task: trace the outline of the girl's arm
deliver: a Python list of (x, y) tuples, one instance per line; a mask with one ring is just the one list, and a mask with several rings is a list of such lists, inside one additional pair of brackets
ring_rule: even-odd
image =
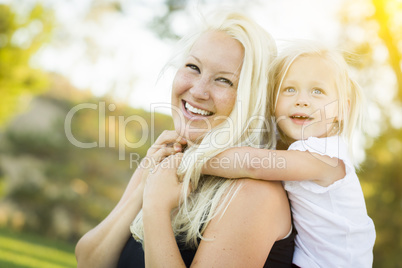
[(141, 209), (143, 200), (143, 190), (149, 169), (166, 157), (181, 150), (181, 145), (186, 143), (181, 140), (173, 146), (166, 146), (177, 142), (179, 136), (173, 131), (164, 131), (159, 137), (148, 151), (146, 156), (134, 173), (126, 188), (124, 193), (116, 206), (106, 218), (98, 225), (87, 233), (78, 241), (75, 251), (78, 267), (116, 267), (122, 250), (124, 246), (131, 234), (129, 228), (131, 223)]
[(310, 180), (322, 186), (327, 186), (340, 179), (345, 176), (345, 167), (343, 162), (337, 158), (333, 158), (310, 152), (260, 149), (248, 147), (241, 147), (239, 148), (231, 148), (221, 153), (207, 162), (203, 168), (203, 173), (206, 174), (230, 178), (238, 178), (247, 177), (255, 179), (285, 181), (295, 181)]
[[(209, 223), (204, 235), (208, 240), (204, 240), (200, 243), (191, 267), (262, 267), (265, 262), (273, 244), (287, 235), (291, 227), (291, 220), (289, 204), (286, 194), (280, 182), (265, 182), (254, 180), (240, 180), (236, 183), (242, 184), (239, 191), (234, 195), (229, 206)], [(146, 266), (153, 267), (185, 267), (172, 230), (170, 214), (171, 210), (179, 204), (180, 191), (182, 186), (177, 179), (175, 169), (178, 165), (179, 155), (166, 160), (171, 168), (158, 167), (155, 173), (149, 176), (144, 191), (144, 204), (143, 209), (145, 257)]]

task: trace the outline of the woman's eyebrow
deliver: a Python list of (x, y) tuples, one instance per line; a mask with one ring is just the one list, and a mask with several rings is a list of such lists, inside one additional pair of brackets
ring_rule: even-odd
[[(217, 73), (231, 75), (238, 77), (237, 78), (240, 76), (234, 72), (226, 71), (220, 71)], [(200, 63), (201, 63), (201, 60), (196, 56), (192, 54), (191, 54), (188, 56), (193, 58)]]
[(189, 56), (195, 59), (196, 61), (201, 62), (199, 58), (191, 54)]

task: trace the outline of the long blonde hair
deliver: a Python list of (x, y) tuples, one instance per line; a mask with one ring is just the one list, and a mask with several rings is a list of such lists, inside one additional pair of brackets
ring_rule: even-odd
[[(272, 105), (268, 101), (268, 94), (267, 89), (269, 65), (276, 55), (276, 46), (274, 41), (268, 33), (253, 21), (240, 13), (231, 12), (224, 16), (221, 11), (216, 17), (207, 19), (203, 30), (183, 39), (181, 43), (184, 47), (185, 54), (190, 52), (192, 46), (203, 33), (210, 31), (222, 31), (241, 43), (244, 49), (244, 57), (237, 90), (236, 102), (228, 118), (203, 136), (202, 140), (188, 148), (184, 154), (183, 159), (177, 174), (182, 177), (184, 190), (191, 184), (192, 191), (189, 196), (183, 191), (183, 203), (172, 215), (172, 225), (177, 240), (188, 247), (197, 248), (200, 239), (206, 239), (202, 235), (211, 219), (224, 210), (229, 204), (231, 199), (239, 188), (239, 184), (235, 181), (217, 177), (201, 175), (202, 166), (210, 158), (229, 148), (239, 146), (249, 146), (263, 148), (272, 148), (275, 144), (275, 132), (266, 107)], [(130, 228), (134, 236), (139, 241), (143, 241), (142, 215), (140, 211)]]
[[(333, 135), (339, 135), (350, 145), (351, 145), (355, 132), (360, 129), (362, 123), (365, 99), (361, 88), (357, 82), (351, 78), (349, 68), (347, 63), (341, 52), (318, 43), (316, 41), (298, 40), (294, 40), (291, 45), (287, 46), (273, 62), (270, 73), (270, 88), (269, 92), (271, 93), (270, 100), (274, 105), (270, 106), (271, 114), (275, 113), (276, 106), (281, 86), (284, 79), (291, 65), (297, 58), (307, 56), (318, 56), (328, 61), (333, 67), (335, 71), (335, 86), (337, 90), (338, 98), (338, 103), (339, 113), (336, 131), (328, 134)], [(279, 128), (278, 131), (282, 139), (287, 140), (286, 136)], [(353, 156), (352, 146), (348, 145), (351, 156)]]

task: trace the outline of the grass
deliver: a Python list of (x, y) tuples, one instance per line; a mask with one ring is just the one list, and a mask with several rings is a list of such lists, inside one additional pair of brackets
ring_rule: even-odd
[(76, 262), (74, 254), (74, 245), (41, 237), (37, 235), (21, 233), (14, 233), (5, 229), (0, 229), (0, 267), (15, 268), (39, 268), (63, 268), (76, 267)]

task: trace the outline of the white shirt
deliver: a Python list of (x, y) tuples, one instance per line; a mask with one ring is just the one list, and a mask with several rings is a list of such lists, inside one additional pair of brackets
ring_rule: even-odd
[(334, 267), (356, 268), (365, 267), (372, 267), (373, 257), (373, 248), (376, 234), (373, 222), (367, 214), (363, 193), (353, 165), (349, 160), (346, 145), (339, 136), (324, 138), (317, 138), (313, 137), (295, 142), (290, 146), (288, 150), (308, 151), (340, 159), (345, 165), (346, 176), (327, 187), (321, 186), (311, 181), (290, 181), (284, 182), (284, 188), (288, 191), (288, 195), (291, 202), (294, 224), (298, 233), (295, 240), (295, 249), (293, 263), (303, 268)]

